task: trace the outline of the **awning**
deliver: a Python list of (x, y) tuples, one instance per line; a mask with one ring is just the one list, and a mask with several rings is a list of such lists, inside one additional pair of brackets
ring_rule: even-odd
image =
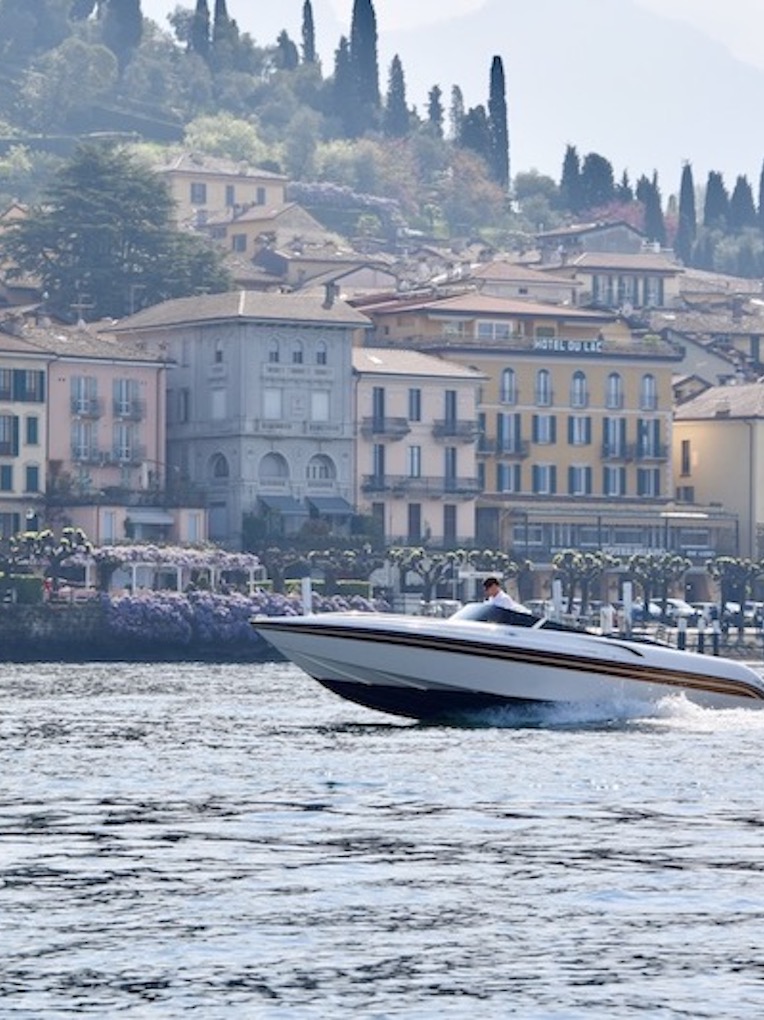
[(350, 515), (355, 512), (353, 506), (343, 498), (335, 496), (326, 496), (319, 497), (307, 496), (307, 501), (318, 513), (328, 515)]
[(162, 510), (142, 508), (130, 508), (127, 515), (129, 519), (133, 524), (144, 525), (170, 525), (174, 524), (174, 517), (170, 514)]
[(261, 495), (258, 497), (267, 510), (285, 515), (305, 515), (307, 511), (305, 505), (293, 497), (286, 495)]

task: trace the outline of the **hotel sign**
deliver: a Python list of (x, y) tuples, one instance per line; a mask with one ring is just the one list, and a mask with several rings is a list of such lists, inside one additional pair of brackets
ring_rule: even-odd
[(587, 339), (578, 339), (554, 337), (536, 337), (533, 341), (533, 350), (540, 350), (554, 352), (582, 354), (598, 354), (603, 352), (605, 342), (603, 338)]

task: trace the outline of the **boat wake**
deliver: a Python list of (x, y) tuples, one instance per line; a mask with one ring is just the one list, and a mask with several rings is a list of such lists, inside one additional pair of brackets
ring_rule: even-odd
[(609, 699), (596, 702), (560, 703), (541, 705), (499, 706), (464, 713), (458, 717), (418, 724), (422, 726), (447, 725), (474, 728), (498, 728), (519, 729), (534, 728), (555, 729), (610, 730), (644, 728), (694, 732), (715, 732), (727, 730), (764, 732), (764, 714), (736, 708), (724, 709), (701, 707), (691, 702), (681, 693), (650, 703), (634, 699)]

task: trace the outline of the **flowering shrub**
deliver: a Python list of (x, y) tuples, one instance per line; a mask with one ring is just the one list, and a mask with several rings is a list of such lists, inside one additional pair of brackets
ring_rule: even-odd
[[(185, 594), (170, 591), (144, 592), (133, 595), (103, 596), (106, 634), (123, 642), (138, 642), (145, 649), (151, 645), (168, 646), (181, 649), (193, 646), (209, 651), (232, 652), (263, 647), (265, 643), (251, 623), (254, 616), (294, 616), (302, 614), (300, 598), (257, 589), (252, 596), (237, 594), (224, 595), (206, 591), (195, 591)], [(339, 596), (325, 597), (313, 594), (313, 612), (339, 611), (351, 609), (365, 612), (384, 611), (390, 608), (382, 601), (370, 601), (359, 596), (346, 599)]]

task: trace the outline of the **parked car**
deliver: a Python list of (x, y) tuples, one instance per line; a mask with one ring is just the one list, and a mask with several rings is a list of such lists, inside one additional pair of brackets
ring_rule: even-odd
[(747, 626), (760, 626), (764, 618), (764, 602), (751, 600), (747, 600), (743, 605), (744, 620)]
[(666, 610), (665, 615), (668, 622), (673, 624), (677, 623), (679, 619), (686, 619), (688, 627), (696, 624), (698, 617), (698, 610), (684, 599), (671, 597), (666, 599)]

